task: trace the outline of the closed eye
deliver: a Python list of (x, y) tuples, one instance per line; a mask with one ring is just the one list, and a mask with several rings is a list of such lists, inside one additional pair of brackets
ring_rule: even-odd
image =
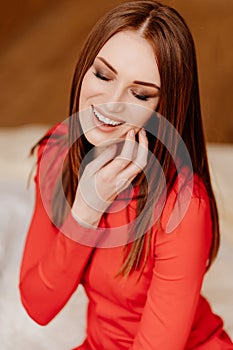
[(104, 81), (108, 81), (111, 80), (104, 75), (98, 71), (96, 71), (92, 73), (97, 77), (97, 78), (102, 80)]
[(138, 99), (143, 101), (147, 101), (151, 98), (156, 97), (153, 95), (154, 96), (149, 95), (139, 94), (132, 90), (131, 91), (133, 95), (134, 96)]

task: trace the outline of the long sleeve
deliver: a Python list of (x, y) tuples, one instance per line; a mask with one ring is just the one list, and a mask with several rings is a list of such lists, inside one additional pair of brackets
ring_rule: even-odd
[[(44, 206), (41, 196), (38, 179), (38, 170), (35, 178), (36, 190), (36, 195), (34, 212), (27, 235), (20, 271), (20, 279), (19, 286), (21, 299), (24, 306), (31, 318), (41, 325), (45, 325), (50, 322), (66, 303), (77, 287), (94, 249), (92, 246), (82, 244), (72, 239), (63, 233), (70, 228), (81, 235), (85, 236), (93, 231), (80, 226), (69, 213), (63, 225), (58, 229), (52, 222)], [(42, 152), (42, 146), (38, 152)]]
[[(137, 333), (132, 346), (129, 350), (180, 350), (184, 349), (191, 329), (200, 295), (200, 290), (205, 272), (212, 238), (212, 229), (209, 204), (206, 193), (201, 199), (192, 196), (192, 198), (187, 211), (183, 219), (172, 233), (165, 233), (164, 229), (158, 230), (155, 242), (155, 248), (153, 274), (151, 284), (147, 295), (147, 299)], [(172, 210), (172, 206), (168, 199), (168, 204), (162, 219), (162, 227), (165, 227)]]

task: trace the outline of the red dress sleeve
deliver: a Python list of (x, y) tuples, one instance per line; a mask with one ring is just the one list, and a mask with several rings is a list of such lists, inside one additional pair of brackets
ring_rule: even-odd
[[(38, 163), (37, 172), (35, 177), (36, 193), (34, 212), (27, 235), (21, 266), (19, 286), (21, 300), (27, 312), (31, 317), (35, 321), (41, 325), (45, 325), (51, 321), (67, 302), (77, 287), (90, 258), (94, 248), (92, 246), (84, 245), (64, 234), (64, 228), (70, 227), (81, 235), (88, 235), (89, 232), (94, 230), (84, 228), (75, 221), (70, 212), (60, 229), (53, 224), (44, 206), (41, 195), (38, 178), (39, 166)], [(43, 152), (43, 146), (40, 146), (38, 153), (38, 160)]]
[(211, 244), (212, 236), (212, 227), (208, 196), (203, 191), (203, 195), (199, 198), (192, 196), (189, 206), (183, 219), (172, 233), (166, 233), (164, 230), (173, 208), (173, 200), (169, 199), (163, 213), (161, 223), (161, 230), (156, 231), (153, 275), (150, 287), (148, 291), (146, 303), (136, 337), (130, 350), (179, 350), (184, 349), (190, 332), (198, 302), (202, 283), (205, 272)]

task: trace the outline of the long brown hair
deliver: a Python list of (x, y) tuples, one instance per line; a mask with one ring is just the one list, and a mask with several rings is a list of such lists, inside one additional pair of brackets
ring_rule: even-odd
[[(209, 198), (212, 219), (213, 237), (207, 269), (216, 257), (219, 245), (219, 228), (217, 207), (211, 184), (200, 105), (196, 57), (194, 44), (192, 36), (184, 20), (175, 9), (152, 0), (140, 0), (122, 3), (110, 11), (96, 23), (83, 46), (75, 69), (70, 96), (69, 123), (69, 157), (65, 167), (63, 183), (65, 193), (70, 205), (72, 206), (78, 184), (78, 174), (81, 163), (85, 155), (92, 147), (82, 133), (78, 117), (80, 91), (83, 78), (87, 71), (92, 65), (95, 58), (102, 47), (113, 35), (121, 31), (128, 30), (135, 30), (153, 46), (161, 80), (161, 93), (157, 112), (168, 120), (178, 132), (186, 145), (192, 164), (193, 172), (201, 178), (206, 188)], [(170, 136), (167, 130), (154, 120), (154, 127), (158, 128), (163, 140), (166, 140), (166, 146), (157, 138), (148, 133), (150, 151), (156, 156), (163, 172), (153, 171), (147, 179), (143, 173), (139, 174), (133, 183), (140, 183), (140, 188), (137, 209), (137, 215), (147, 205), (144, 217), (134, 229), (135, 238), (130, 250), (125, 255), (125, 260), (119, 272), (127, 276), (132, 270), (141, 266), (142, 260), (144, 267), (147, 260), (151, 243), (150, 235), (146, 245), (146, 235), (140, 235), (140, 231), (144, 233), (153, 213), (152, 201), (156, 202), (163, 191), (160, 185), (162, 173), (165, 178), (169, 193), (177, 177), (177, 172), (171, 172), (174, 166), (171, 155), (168, 150), (172, 148), (179, 154), (179, 144), (176, 138)], [(58, 209), (59, 203), (59, 191), (53, 200), (54, 208), (54, 221), (60, 223), (64, 220), (65, 212)], [(148, 192), (153, 193), (152, 199), (148, 202)], [(149, 167), (154, 165), (151, 159), (148, 163)], [(183, 166), (186, 160), (182, 159)]]

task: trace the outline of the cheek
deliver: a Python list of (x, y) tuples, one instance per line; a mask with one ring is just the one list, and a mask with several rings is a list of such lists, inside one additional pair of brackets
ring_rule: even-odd
[(88, 71), (84, 77), (83, 80), (81, 90), (80, 99), (80, 103), (81, 105), (85, 103), (85, 101), (89, 99), (91, 97), (96, 95), (101, 92), (100, 91), (99, 85), (97, 80), (94, 76), (92, 72), (93, 71)]
[(159, 99), (160, 98), (156, 98), (156, 99), (148, 103), (137, 103), (127, 105), (126, 121), (130, 124), (136, 128), (140, 128), (144, 127), (147, 122), (149, 121), (157, 107)]
[(143, 127), (148, 121), (151, 117), (153, 112), (148, 110), (145, 110), (145, 108), (139, 108), (141, 107), (137, 108), (136, 109), (133, 115), (131, 120), (133, 125), (137, 128), (139, 129)]

